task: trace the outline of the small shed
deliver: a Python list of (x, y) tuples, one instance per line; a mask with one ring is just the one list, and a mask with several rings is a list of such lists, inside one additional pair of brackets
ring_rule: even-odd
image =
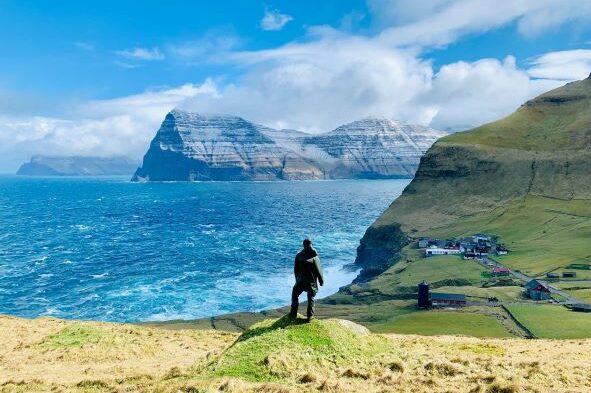
[(431, 293), (431, 303), (433, 307), (461, 307), (467, 304), (466, 296), (463, 294), (438, 293)]
[(508, 253), (508, 249), (505, 247), (500, 245), (496, 247), (496, 254), (499, 255), (507, 255)]
[(546, 277), (549, 279), (559, 279), (559, 275), (558, 273), (554, 273), (550, 272), (546, 274)]
[(576, 272), (568, 271), (566, 271), (562, 273), (562, 277), (565, 278), (576, 278)]
[(428, 247), (430, 239), (427, 237), (421, 237), (420, 239), (419, 237), (418, 246), (420, 248), (424, 248)]
[(579, 303), (581, 304), (575, 304), (572, 306), (572, 310), (578, 312), (591, 312), (591, 305), (589, 304)]

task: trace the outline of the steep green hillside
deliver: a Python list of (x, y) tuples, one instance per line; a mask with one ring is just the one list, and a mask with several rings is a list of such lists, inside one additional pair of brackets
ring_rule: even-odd
[(413, 238), (425, 235), (444, 238), (479, 232), (497, 234), (513, 251), (505, 262), (513, 267), (537, 274), (573, 263), (591, 260), (591, 107), (591, 79), (589, 78), (548, 92), (528, 102), (507, 118), (471, 130), (446, 137), (438, 141), (423, 158), (416, 176), (403, 193), (367, 231), (359, 246), (357, 262), (364, 268), (364, 278), (368, 279), (384, 271), (404, 253), (403, 248)]

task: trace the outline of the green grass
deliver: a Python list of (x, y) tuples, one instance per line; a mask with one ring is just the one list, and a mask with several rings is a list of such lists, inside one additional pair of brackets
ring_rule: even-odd
[(501, 301), (512, 300), (524, 300), (522, 294), (523, 288), (519, 286), (504, 286), (484, 288), (469, 286), (459, 286), (457, 287), (442, 287), (437, 289), (438, 292), (465, 294), (469, 299), (482, 301), (486, 300), (490, 297), (495, 297)]
[(88, 326), (69, 326), (57, 333), (46, 337), (39, 345), (44, 347), (55, 348), (82, 347), (88, 344), (96, 344), (103, 338), (106, 336), (104, 332), (94, 327)]
[(587, 283), (575, 283), (562, 282), (554, 284), (554, 285), (566, 291), (572, 295), (581, 300), (591, 304), (591, 282)]
[(514, 317), (521, 323), (527, 327), (536, 337), (543, 338), (575, 339), (576, 338), (587, 338), (591, 336), (591, 314), (571, 311), (562, 306), (555, 305), (510, 304), (506, 306)]
[(482, 314), (451, 311), (421, 311), (405, 315), (398, 317), (383, 325), (376, 327), (376, 331), (389, 332), (404, 334), (437, 335), (464, 335), (480, 337), (511, 337), (510, 333), (504, 328), (498, 320), (493, 317)]
[(390, 294), (394, 293), (407, 292), (413, 293), (417, 292), (417, 285), (424, 280), (436, 287), (441, 286), (454, 286), (479, 285), (483, 280), (482, 274), (486, 269), (473, 261), (466, 261), (458, 256), (435, 256), (437, 257), (422, 258), (412, 262), (403, 267), (395, 265), (372, 281), (368, 287), (379, 290), (382, 293)]
[(288, 316), (275, 320), (266, 320), (255, 325), (246, 331), (236, 343), (230, 347), (208, 371), (215, 376), (231, 376), (253, 381), (271, 381), (312, 371), (319, 367), (336, 368), (355, 362), (363, 362), (387, 351), (390, 347), (388, 340), (384, 337), (372, 335), (359, 335), (336, 320), (314, 321), (310, 324), (292, 320)]
[[(526, 150), (549, 151), (564, 149), (583, 149), (587, 147), (590, 139), (591, 113), (588, 109), (591, 105), (591, 79), (586, 79), (548, 92), (534, 100), (535, 105), (525, 105), (509, 116), (489, 124), (484, 125), (465, 133), (461, 132), (453, 134), (444, 138), (444, 142), (477, 144), (489, 146)], [(559, 104), (549, 103), (544, 99), (557, 97), (565, 99), (579, 98)]]

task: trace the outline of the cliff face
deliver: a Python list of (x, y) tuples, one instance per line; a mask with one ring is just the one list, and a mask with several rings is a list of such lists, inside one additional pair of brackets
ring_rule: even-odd
[(371, 119), (349, 124), (327, 134), (316, 136), (293, 130), (276, 130), (229, 115), (206, 115), (175, 110), (167, 115), (146, 153), (142, 167), (137, 170), (132, 180), (139, 181), (249, 180), (332, 179), (341, 178), (397, 178), (412, 177), (418, 165), (419, 158), (437, 138), (445, 134), (425, 127), (407, 125), (389, 120)]
[(369, 118), (344, 125), (326, 134), (303, 139), (304, 149), (315, 148), (322, 150), (335, 159), (333, 165), (328, 165), (330, 177), (337, 178), (357, 177), (362, 178), (384, 178), (401, 177), (412, 178), (418, 166), (420, 158), (437, 139), (445, 135), (445, 133), (429, 128), (386, 119)]
[[(357, 263), (368, 271), (381, 270), (395, 261), (397, 253), (408, 243), (408, 238), (441, 233), (451, 236), (464, 230), (478, 231), (485, 226), (509, 233), (501, 220), (508, 220), (507, 215), (516, 217), (510, 224), (517, 226), (538, 215), (554, 213), (547, 205), (552, 201), (564, 207), (552, 207), (558, 212), (551, 220), (567, 215), (566, 207), (591, 201), (591, 79), (585, 79), (548, 92), (528, 102), (507, 118), (467, 131), (448, 136), (435, 143), (422, 159), (414, 179), (403, 193), (367, 231), (358, 250)], [(562, 229), (545, 226), (542, 233), (549, 238)], [(509, 210), (508, 206), (517, 203), (523, 204), (519, 209)], [(587, 210), (579, 208), (578, 217), (586, 217)], [(533, 198), (537, 201), (535, 205), (525, 202)], [(584, 218), (585, 226), (591, 219)]]
[(115, 157), (111, 158), (97, 157), (80, 157), (76, 156), (64, 157), (58, 157), (37, 155), (32, 157), (29, 162), (22, 165), (17, 172), (17, 175), (39, 176), (95, 176), (118, 175), (128, 175), (134, 172), (138, 162), (125, 157)]

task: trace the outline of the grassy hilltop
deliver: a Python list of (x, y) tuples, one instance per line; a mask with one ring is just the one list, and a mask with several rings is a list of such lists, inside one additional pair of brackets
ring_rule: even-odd
[(563, 341), (504, 339), (482, 339), (463, 337), (426, 337), (370, 334), (365, 328), (347, 321), (333, 319), (305, 324), (284, 318), (262, 321), (241, 334), (212, 331), (181, 330), (173, 332), (155, 328), (106, 323), (62, 321), (48, 318), (30, 320), (0, 316), (0, 392), (238, 392), (401, 392), (501, 392), (508, 393), (524, 391), (583, 392), (591, 389), (591, 340)]

